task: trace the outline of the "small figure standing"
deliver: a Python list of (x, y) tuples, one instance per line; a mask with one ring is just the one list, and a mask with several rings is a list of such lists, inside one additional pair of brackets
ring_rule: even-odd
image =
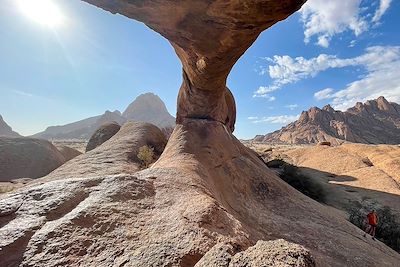
[(368, 224), (365, 230), (364, 238), (365, 236), (366, 238), (366, 234), (370, 234), (371, 235), (373, 240), (375, 240), (376, 226), (377, 228), (378, 222), (378, 217), (375, 211), (376, 210), (372, 210), (367, 216)]

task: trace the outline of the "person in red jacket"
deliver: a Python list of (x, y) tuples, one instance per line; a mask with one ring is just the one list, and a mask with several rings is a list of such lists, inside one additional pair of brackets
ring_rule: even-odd
[(370, 234), (374, 240), (375, 238), (375, 236), (376, 228), (378, 224), (378, 217), (375, 211), (376, 210), (372, 210), (369, 214), (368, 212), (367, 218), (368, 224), (365, 230), (364, 238), (365, 236), (366, 238), (366, 234)]

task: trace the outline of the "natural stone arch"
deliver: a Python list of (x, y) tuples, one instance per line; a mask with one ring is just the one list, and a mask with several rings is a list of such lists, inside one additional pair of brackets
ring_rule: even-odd
[(179, 94), (177, 106), (177, 123), (181, 123), (185, 118), (204, 119), (218, 121), (225, 124), (233, 132), (236, 113), (235, 104), (232, 95), (226, 88), (226, 81), (229, 73), (233, 66), (240, 57), (256, 39), (263, 30), (286, 18), (301, 7), (305, 0), (283, 0), (279, 1), (265, 0), (234, 0), (230, 1), (222, 0), (213, 1), (199, 0), (146, 0), (138, 1), (116, 0), (83, 0), (114, 13), (119, 13), (125, 16), (142, 22), (169, 40), (181, 61), (183, 66), (183, 81)]

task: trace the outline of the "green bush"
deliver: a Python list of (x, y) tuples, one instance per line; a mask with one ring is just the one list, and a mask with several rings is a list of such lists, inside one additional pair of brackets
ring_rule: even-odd
[(141, 161), (143, 169), (144, 168), (148, 168), (151, 163), (153, 162), (154, 158), (154, 150), (153, 148), (146, 145), (141, 147), (140, 146), (137, 156), (140, 161)]
[(357, 201), (352, 202), (350, 206), (349, 213), (349, 221), (361, 229), (365, 231), (366, 223), (366, 216), (371, 210), (375, 210), (378, 216), (379, 222), (376, 231), (376, 238), (378, 239), (396, 251), (400, 253), (400, 226), (398, 220), (389, 207), (385, 206), (381, 208), (377, 203), (364, 199), (361, 203)]

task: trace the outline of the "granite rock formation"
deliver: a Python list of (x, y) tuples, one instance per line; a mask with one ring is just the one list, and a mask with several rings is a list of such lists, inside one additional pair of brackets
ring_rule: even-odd
[(335, 145), (340, 144), (346, 141), (348, 142), (372, 144), (400, 144), (400, 105), (388, 102), (383, 96), (375, 100), (370, 100), (363, 104), (359, 102), (353, 107), (344, 112), (334, 110), (329, 104), (321, 109), (314, 107), (307, 111), (303, 112), (298, 120), (279, 130), (264, 136), (257, 136), (253, 140), (257, 142), (261, 142), (279, 144), (303, 144), (323, 142), (327, 141)]
[(20, 137), (20, 136), (17, 132), (13, 131), (11, 127), (6, 123), (1, 115), (0, 116), (0, 137)]
[[(47, 182), (20, 190), (0, 199), (0, 259), (5, 265), (40, 266), (65, 265), (101, 266), (195, 266), (218, 242), (231, 244), (239, 254), (236, 259), (256, 261), (263, 257), (262, 252), (271, 251), (265, 260), (272, 259), (275, 254), (262, 242), (251, 249), (259, 240), (283, 239), (301, 245), (310, 251), (318, 266), (394, 266), (400, 261), (400, 255), (379, 242), (361, 238), (362, 232), (343, 218), (341, 214), (310, 199), (291, 188), (266, 167), (254, 152), (244, 146), (232, 134), (234, 119), (233, 97), (226, 88), (225, 81), (231, 67), (264, 29), (285, 18), (300, 8), (304, 1), (296, 0), (272, 1), (268, 0), (214, 1), (195, 0), (167, 1), (85, 0), (109, 11), (142, 21), (168, 39), (174, 47), (183, 64), (184, 81), (178, 97), (177, 124), (160, 159), (148, 169), (138, 172), (133, 168), (115, 175), (104, 175), (101, 170), (92, 172), (81, 178), (75, 178), (78, 171), (87, 165), (78, 166), (84, 154), (66, 164), (76, 164), (72, 174), (67, 171), (48, 178)], [(101, 150), (122, 132), (122, 128), (114, 137), (88, 154)], [(289, 255), (296, 255), (302, 249), (298, 247)], [(247, 249), (249, 258), (244, 259)]]
[(104, 124), (97, 129), (90, 138), (86, 147), (86, 152), (87, 152), (94, 149), (100, 145), (102, 144), (113, 136), (119, 131), (121, 127), (118, 123), (114, 122), (110, 122), (112, 123), (108, 123)]
[(56, 147), (48, 141), (44, 140), (29, 138), (19, 137), (21, 138), (0, 137), (0, 181), (8, 181), (19, 178), (36, 178), (44, 176), (48, 174), (55, 169), (60, 166), (66, 161), (64, 157)]

